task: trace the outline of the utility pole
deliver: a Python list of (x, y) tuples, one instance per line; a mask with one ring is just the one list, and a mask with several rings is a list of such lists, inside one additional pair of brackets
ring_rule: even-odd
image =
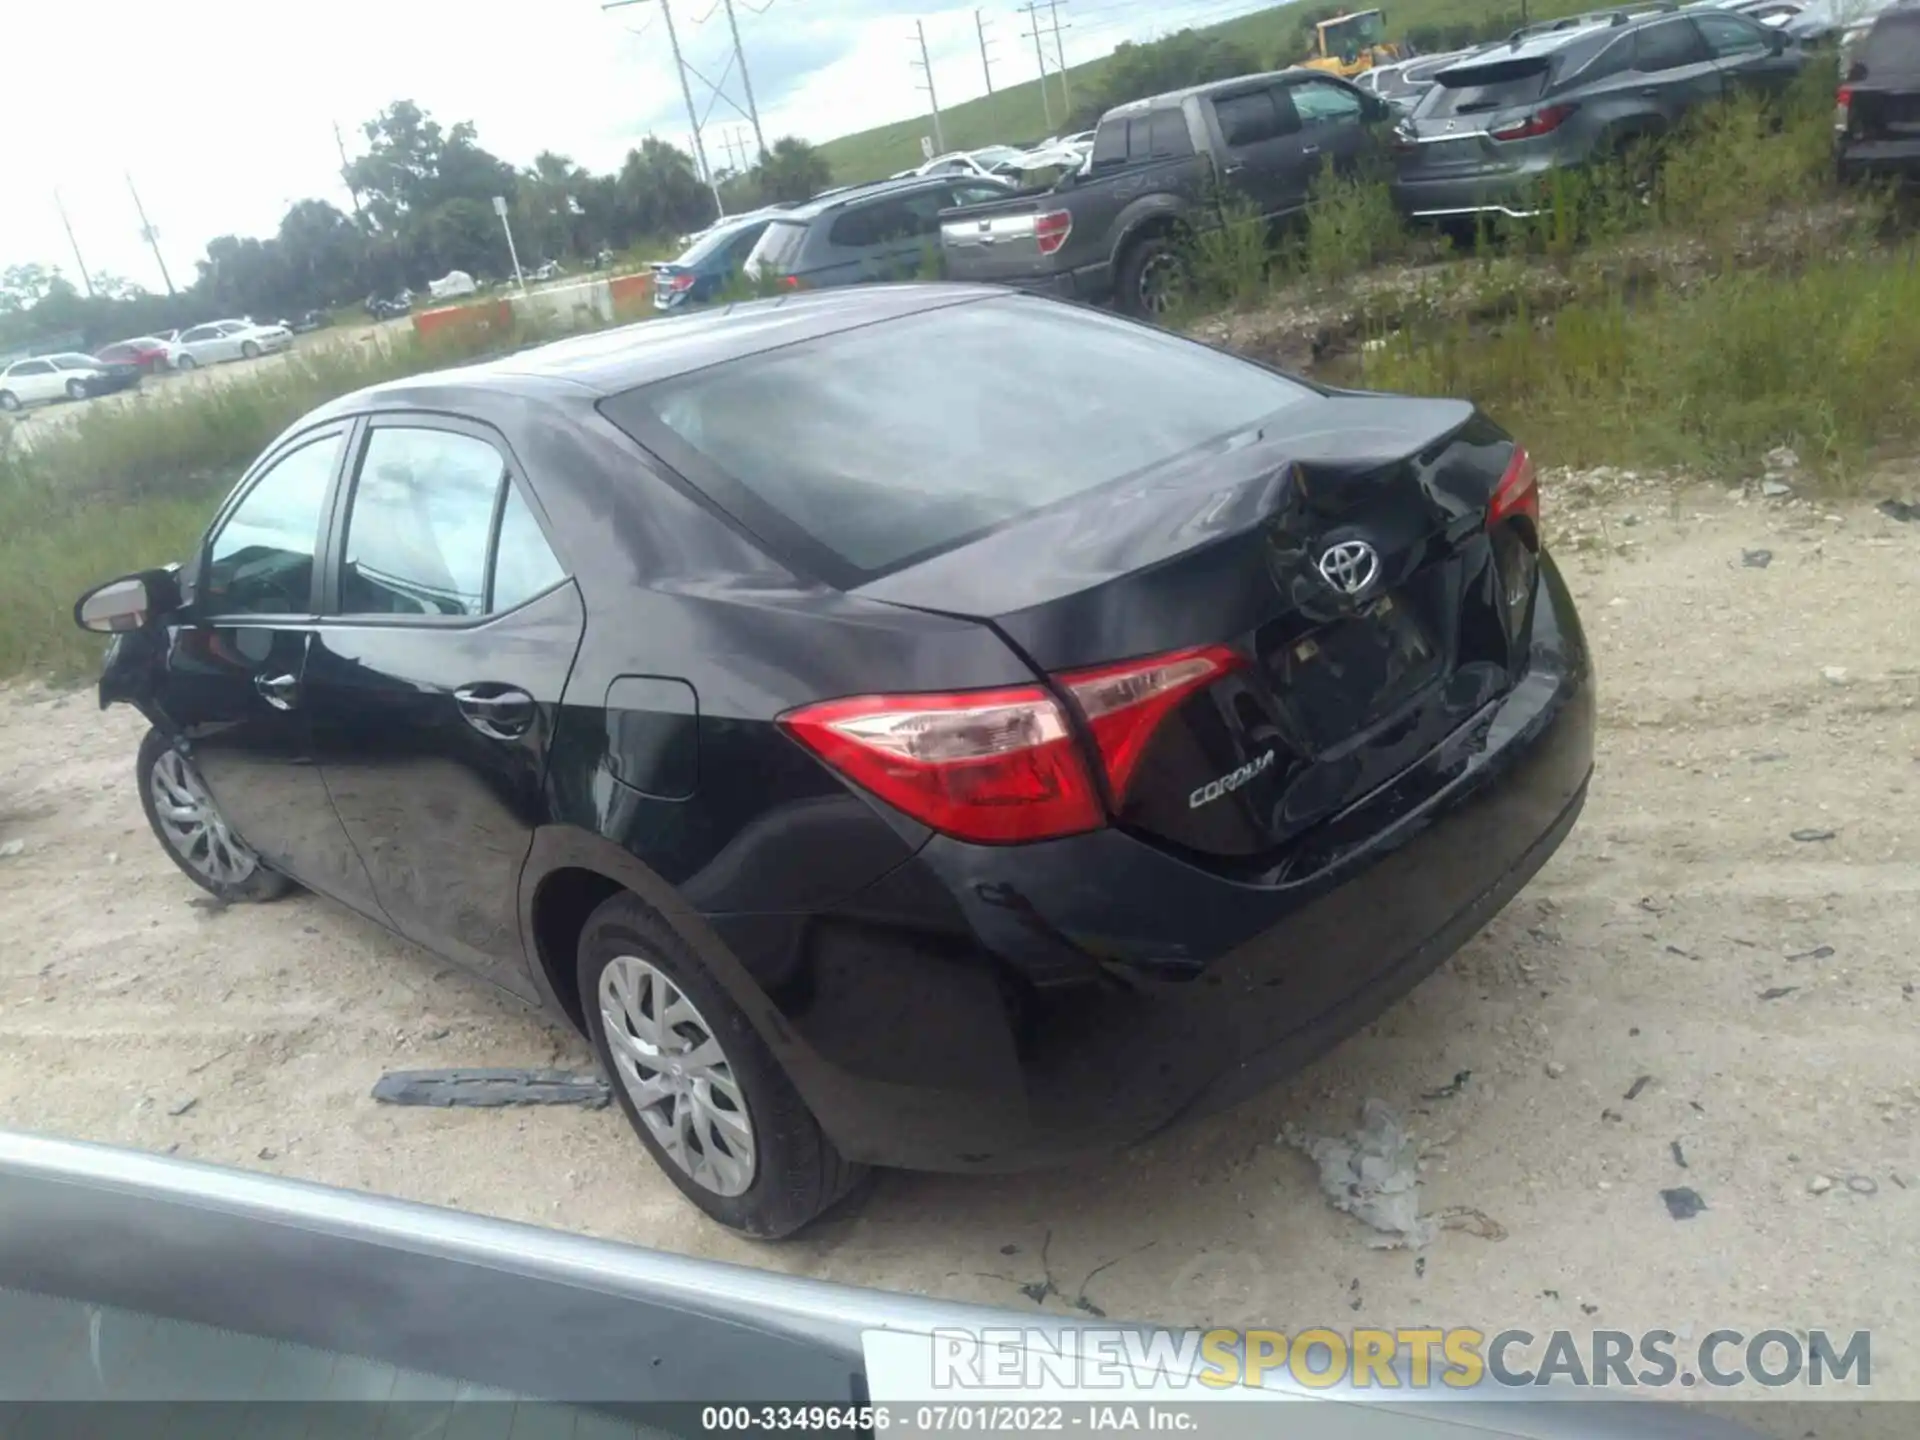
[(339, 124), (336, 120), (333, 124), (333, 131), (341, 164), (341, 178), (349, 193), (353, 207), (357, 224), (364, 230), (365, 223), (361, 208), (357, 187), (350, 179), (350, 166)]
[(1054, 128), (1054, 122), (1047, 82), (1047, 74), (1037, 14), (1039, 0), (1029, 0), (1028, 4), (1019, 8), (1028, 16), (1030, 27), (1029, 35), (1034, 41), (1040, 81), (1040, 90), (1047, 127), (1050, 132)]
[(735, 53), (735, 60), (740, 72), (747, 108), (759, 154), (763, 155), (768, 152), (762, 131), (745, 58), (736, 22), (733, 0), (723, 0)]
[(95, 298), (95, 293), (90, 276), (80, 251), (72, 228), (57, 188), (53, 193), (54, 201), (71, 246), (89, 298)]
[(986, 85), (987, 94), (993, 94), (993, 86), (990, 60), (988, 54), (988, 41), (986, 37), (982, 10), (975, 9), (976, 28)]
[(921, 59), (913, 63), (923, 70), (926, 76), (924, 87), (929, 96), (936, 153), (945, 153), (945, 148), (941, 119), (924, 34), (924, 23), (916, 19), (916, 31)]
[(170, 297), (177, 296), (177, 292), (171, 279), (157, 242), (157, 231), (149, 221), (129, 171), (126, 176), (131, 195), (141, 222), (140, 236), (151, 249)]
[(1072, 112), (1067, 70), (1061, 38), (1061, 26), (1058, 15), (1058, 0), (1048, 0), (1048, 6), (1051, 16), (1063, 101), (1063, 122)]
[[(709, 186), (721, 214), (725, 213), (711, 167), (708, 162), (702, 137), (700, 121), (692, 100), (686, 69), (670, 9), (670, 0), (658, 0), (667, 31), (674, 63), (689, 121), (695, 158), (701, 177)], [(601, 7), (603, 11), (616, 9), (639, 3), (648, 3), (648, 0), (603, 0)]]

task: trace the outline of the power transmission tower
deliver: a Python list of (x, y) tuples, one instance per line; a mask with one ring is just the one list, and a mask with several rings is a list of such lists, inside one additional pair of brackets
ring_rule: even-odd
[(1048, 0), (1048, 6), (1051, 17), (1063, 103), (1063, 123), (1072, 111), (1067, 70), (1061, 38), (1061, 26), (1058, 15), (1058, 5), (1061, 0)]
[(767, 149), (763, 134), (736, 22), (733, 0), (723, 0), (735, 54), (735, 60), (740, 72), (749, 117), (759, 154), (765, 154)]
[(149, 221), (129, 171), (126, 178), (131, 195), (141, 222), (140, 236), (151, 249), (170, 296), (177, 296), (177, 292), (171, 279), (157, 242), (157, 231)]
[(923, 22), (916, 20), (916, 32), (921, 59), (913, 64), (924, 71), (926, 78), (924, 85), (917, 88), (924, 88), (929, 97), (936, 153), (944, 153), (946, 148), (942, 131), (942, 124), (924, 34)]
[(1051, 132), (1055, 124), (1047, 84), (1047, 73), (1037, 14), (1039, 0), (1030, 0), (1019, 9), (1028, 16), (1030, 28), (1026, 35), (1034, 41), (1040, 84), (1040, 90), (1047, 127)]
[[(706, 154), (701, 131), (701, 122), (693, 102), (687, 79), (687, 67), (683, 59), (670, 9), (670, 0), (658, 0), (669, 38), (670, 47), (691, 130), (692, 143), (700, 176), (708, 185), (722, 214), (724, 209)], [(602, 11), (618, 9), (635, 4), (650, 3), (650, 0), (603, 0)]]
[(986, 36), (982, 11), (976, 8), (975, 15), (977, 32), (987, 94), (991, 95), (993, 91), (991, 64), (988, 54), (988, 41)]
[(56, 188), (53, 195), (55, 205), (70, 243), (89, 298), (94, 298), (95, 294), (93, 285), (59, 193)]

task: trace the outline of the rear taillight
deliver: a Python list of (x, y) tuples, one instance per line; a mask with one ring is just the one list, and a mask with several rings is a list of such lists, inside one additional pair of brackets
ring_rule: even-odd
[(1185, 698), (1244, 663), (1236, 651), (1216, 646), (1180, 651), (1114, 665), (1060, 674), (1056, 679), (1077, 704), (1088, 725), (1106, 775), (1109, 793), (1116, 811), (1122, 807), (1132, 778), (1157, 727)]
[(1501, 614), (1510, 638), (1517, 645), (1522, 644), (1539, 567), (1540, 519), (1537, 482), (1533, 464), (1524, 448), (1516, 445), (1509, 463), (1488, 504), (1487, 527), (1501, 583)]
[(676, 292), (683, 292), (692, 289), (698, 281), (696, 275), (689, 273), (672, 275), (670, 282), (670, 288)]
[(965, 840), (992, 844), (1032, 841), (1095, 829), (1105, 823), (1100, 801), (1062, 706), (1046, 689), (1036, 686), (946, 695), (873, 696), (827, 702), (792, 712), (779, 722), (788, 733), (843, 776), (935, 830)]
[(1490, 138), (1499, 141), (1514, 141), (1547, 135), (1558, 129), (1578, 108), (1575, 104), (1561, 103), (1543, 107), (1529, 114), (1519, 121), (1487, 131)]
[[(806, 706), (780, 719), (788, 734), (847, 779), (937, 831), (977, 843), (1018, 843), (1054, 838), (1100, 828), (1106, 820), (1105, 808), (1067, 714), (1051, 691), (1038, 685), (990, 691), (860, 697)], [(1055, 681), (1077, 706), (1097, 752), (1113, 807), (1119, 809), (1156, 728), (1186, 697), (1244, 663), (1237, 653), (1224, 647), (1205, 647), (1057, 675)]]
[(1843, 85), (1837, 89), (1834, 119), (1835, 130), (1844, 131), (1848, 129), (1851, 116), (1851, 106), (1854, 93), (1853, 86)]
[(805, 288), (804, 283), (797, 275), (787, 275), (780, 278), (779, 284), (783, 288), (789, 290), (797, 290)]
[(1494, 491), (1489, 503), (1487, 524), (1490, 529), (1509, 519), (1524, 517), (1531, 529), (1531, 537), (1537, 545), (1540, 527), (1539, 499), (1535, 472), (1530, 457), (1523, 447), (1516, 445), (1509, 463)]
[(1066, 243), (1072, 227), (1072, 214), (1068, 211), (1063, 210), (1036, 215), (1034, 222), (1034, 231), (1040, 255), (1053, 255)]

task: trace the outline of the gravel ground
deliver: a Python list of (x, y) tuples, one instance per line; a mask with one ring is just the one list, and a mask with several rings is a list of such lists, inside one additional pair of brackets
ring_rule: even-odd
[[(1600, 766), (1583, 823), (1548, 869), (1462, 953), (1374, 1027), (1276, 1091), (1098, 1164), (1006, 1179), (882, 1174), (861, 1201), (789, 1244), (756, 1246), (707, 1224), (655, 1172), (616, 1110), (433, 1111), (377, 1107), (367, 1092), (385, 1068), (465, 1064), (589, 1066), (585, 1046), (447, 965), (310, 895), (256, 909), (205, 909), (146, 832), (131, 779), (137, 717), (31, 687), (0, 693), (1, 1123), (266, 1170), (798, 1273), (963, 1299), (1189, 1324), (1476, 1324), (1534, 1329), (1872, 1328), (1875, 1391), (1920, 1397), (1920, 1271), (1909, 1261), (1920, 1224), (1920, 996), (1920, 672), (1911, 604), (1920, 530), (1853, 503), (1834, 509), (1592, 476), (1549, 482), (1547, 511), (1601, 665)], [(1365, 1227), (1323, 1203), (1309, 1161), (1277, 1139), (1286, 1124), (1331, 1134), (1351, 1127), (1368, 1096), (1395, 1105), (1423, 1143), (1426, 1206), (1482, 1215), (1416, 1255), (1370, 1248)], [(1676, 1221), (1660, 1192), (1685, 1185), (1705, 1212)]]

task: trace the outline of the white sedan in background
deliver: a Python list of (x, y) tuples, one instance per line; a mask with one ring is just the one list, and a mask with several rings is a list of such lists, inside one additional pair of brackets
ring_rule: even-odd
[(292, 343), (292, 331), (278, 324), (257, 324), (242, 320), (225, 320), (190, 328), (182, 332), (174, 343), (174, 366), (183, 371), (202, 365), (242, 359), (253, 359), (263, 354), (288, 349)]
[(61, 353), (19, 360), (0, 369), (0, 411), (15, 412), (30, 405), (65, 400), (79, 401), (95, 396), (138, 387), (142, 373), (138, 364), (105, 362), (80, 353)]

